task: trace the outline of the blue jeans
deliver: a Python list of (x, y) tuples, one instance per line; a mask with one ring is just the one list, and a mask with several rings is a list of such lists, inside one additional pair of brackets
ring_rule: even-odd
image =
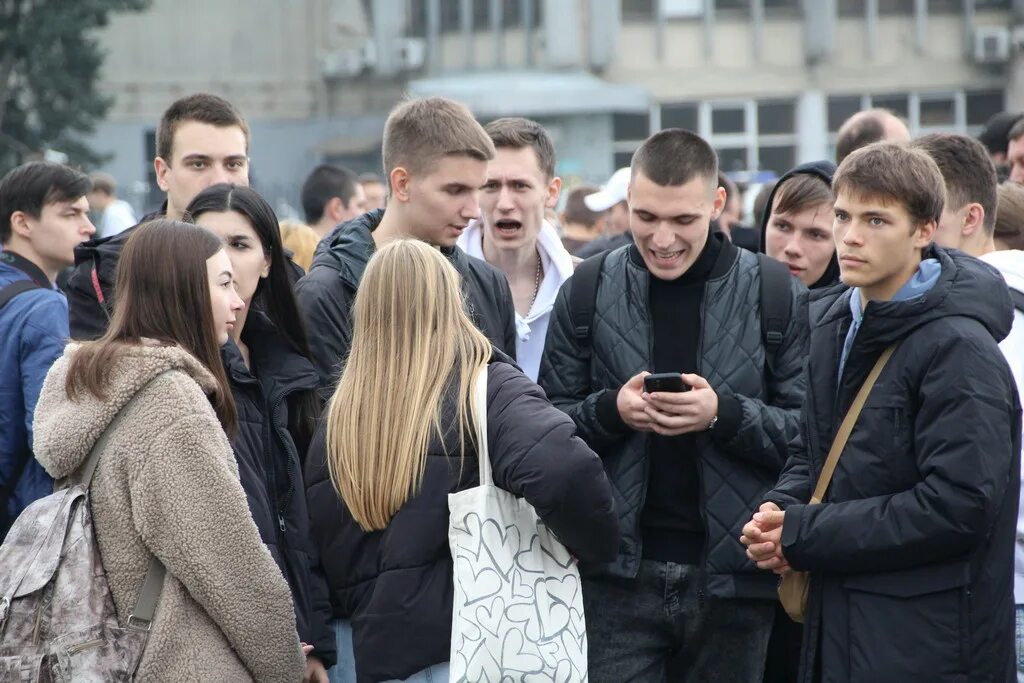
[[(356, 683), (355, 663), (351, 623), (347, 620), (336, 620), (331, 624), (335, 632), (337, 652), (337, 663), (328, 673), (330, 683)], [(405, 679), (403, 683), (448, 683), (450, 674), (448, 662), (431, 666)], [(399, 683), (397, 680), (389, 683)]]
[(697, 566), (644, 560), (635, 579), (604, 577), (583, 580), (583, 594), (589, 649), (589, 673), (591, 683), (660, 683), (669, 680), (691, 683), (762, 683), (767, 647), (775, 611), (775, 602), (770, 600), (719, 599), (704, 595), (705, 573)]
[(1018, 683), (1024, 683), (1024, 605), (1019, 604), (1015, 606), (1016, 622), (1016, 653), (1017, 679)]

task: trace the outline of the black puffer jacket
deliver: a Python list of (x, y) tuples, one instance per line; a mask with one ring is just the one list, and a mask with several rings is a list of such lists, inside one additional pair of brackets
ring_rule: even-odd
[[(316, 436), (306, 467), (307, 494), (315, 533), (329, 582), (335, 616), (352, 619), (356, 665), (359, 683), (404, 678), (449, 658), (453, 597), (453, 572), (448, 540), (448, 494), (479, 485), (477, 455), (468, 440), (464, 461), (459, 458), (454, 391), (450, 391), (443, 415), (446, 449), (435, 439), (428, 453), (421, 490), (404, 505), (383, 532), (364, 533), (354, 521), (335, 491), (327, 471), (323, 428)], [(618, 543), (618, 531), (610, 488), (599, 459), (576, 437), (573, 423), (548, 403), (541, 390), (501, 353), (489, 365), (487, 397), (488, 443), (495, 485), (526, 499), (575, 556), (601, 562), (614, 557)]]
[(326, 587), (311, 534), (302, 474), (302, 457), (308, 444), (308, 429), (305, 444), (295, 438), (304, 431), (294, 426), (294, 408), (300, 395), (318, 389), (317, 376), (310, 362), (290, 348), (265, 315), (253, 309), (246, 322), (243, 339), (249, 347), (252, 372), (247, 369), (238, 348), (230, 341), (222, 348), (222, 357), (239, 416), (239, 433), (231, 442), (239, 468), (239, 475), (254, 520), (262, 538), (291, 588), (300, 640), (315, 646), (313, 654), (330, 667), (336, 659), (334, 637), (329, 625), (330, 611)]
[[(782, 541), (784, 553), (793, 568), (812, 572), (800, 680), (830, 683), (927, 681), (931, 683), (1014, 681), (1014, 637), (1013, 560), (1019, 489), (1020, 407), (1011, 372), (997, 344), (1012, 328), (1012, 308), (1003, 278), (988, 265), (960, 253), (933, 248), (925, 256), (940, 259), (941, 275), (932, 289), (921, 297), (901, 302), (869, 302), (839, 383), (837, 376), (841, 348), (851, 321), (850, 290), (839, 296), (811, 332), (808, 390), (803, 414), (804, 448), (794, 452), (775, 490), (767, 496), (786, 510)], [(806, 506), (840, 422), (881, 351), (895, 340), (904, 340), (874, 386), (840, 460), (822, 505)]]
[[(338, 227), (321, 242), (309, 273), (296, 284), (296, 294), (310, 333), (311, 350), (320, 380), (323, 398), (328, 398), (333, 391), (340, 367), (349, 350), (352, 332), (351, 309), (359, 283), (368, 262), (375, 250), (375, 244), (371, 233), (380, 223), (385, 211), (380, 209), (368, 213)], [(485, 262), (468, 256), (458, 247), (441, 250), (459, 273), (469, 312), (474, 322), (495, 346), (514, 357), (516, 338), (514, 305), (507, 280), (503, 274)]]
[[(773, 597), (776, 583), (748, 561), (738, 539), (751, 511), (776, 481), (789, 452), (799, 439), (799, 408), (804, 393), (803, 366), (807, 332), (806, 290), (793, 278), (789, 327), (767, 373), (760, 312), (760, 266), (756, 254), (737, 248), (719, 233), (711, 237), (723, 241), (719, 257), (705, 286), (697, 373), (706, 378), (719, 395), (719, 421), (712, 433), (698, 433), (701, 509), (708, 537), (703, 560), (708, 574), (708, 592), (721, 597)], [(576, 339), (568, 308), (573, 278), (564, 283), (553, 311), (540, 372), (540, 383), (555, 405), (571, 415), (583, 439), (601, 455), (616, 496), (622, 539), (617, 560), (604, 569), (617, 576), (635, 577), (642, 559), (640, 516), (645, 501), (648, 479), (648, 435), (621, 427), (621, 419), (609, 418), (606, 411), (615, 411), (614, 393), (632, 377), (651, 368), (653, 344), (648, 299), (648, 270), (629, 254), (635, 247), (623, 247), (606, 256), (598, 289), (589, 353)]]

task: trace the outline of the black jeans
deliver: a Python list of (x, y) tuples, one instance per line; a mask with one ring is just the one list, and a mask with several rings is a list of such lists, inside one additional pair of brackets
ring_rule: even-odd
[(644, 560), (635, 579), (603, 577), (583, 580), (583, 592), (589, 647), (589, 672), (592, 683), (619, 683), (624, 682), (659, 683), (670, 680), (669, 664), (672, 660), (671, 680), (688, 682), (761, 683), (775, 608), (774, 601), (712, 598), (703, 594), (704, 574), (700, 567)]

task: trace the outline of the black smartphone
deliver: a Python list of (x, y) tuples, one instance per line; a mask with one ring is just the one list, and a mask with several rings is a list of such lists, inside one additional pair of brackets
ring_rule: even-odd
[(644, 379), (644, 388), (647, 393), (664, 392), (682, 392), (687, 391), (691, 388), (682, 379), (679, 373), (657, 373), (648, 375)]

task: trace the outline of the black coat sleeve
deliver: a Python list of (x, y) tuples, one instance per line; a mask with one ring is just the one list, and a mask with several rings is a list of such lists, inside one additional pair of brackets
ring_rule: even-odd
[[(764, 498), (764, 502), (773, 502), (784, 510), (793, 505), (806, 503), (810, 500), (816, 481), (812, 481), (805, 439), (800, 439), (797, 443), (791, 446), (786, 463), (774, 488)], [(801, 425), (806, 422), (806, 412), (810, 409), (809, 405), (810, 397), (805, 395), (800, 416)]]
[(799, 417), (806, 384), (804, 370), (809, 334), (806, 289), (794, 280), (789, 324), (782, 343), (777, 350), (767, 380), (767, 400), (735, 395), (720, 397), (720, 411), (728, 403), (738, 404), (738, 422), (733, 430), (716, 428), (712, 433), (713, 439), (730, 455), (776, 471), (782, 470), (790, 453), (800, 445)]
[[(551, 314), (538, 380), (554, 406), (566, 413), (575, 423), (578, 435), (595, 451), (601, 452), (633, 433), (622, 421), (614, 407), (614, 398), (617, 390), (593, 390), (591, 386), (591, 350), (582, 348), (575, 337), (569, 309), (570, 296), (573, 279), (569, 278), (562, 286)], [(607, 413), (614, 413), (613, 419), (601, 417), (608, 414), (598, 408), (602, 405), (612, 405)]]
[(527, 500), (536, 510), (539, 516), (574, 554), (583, 561), (606, 562), (616, 558), (619, 544), (619, 529), (610, 486), (600, 459), (575, 434), (575, 425), (565, 414), (551, 406), (540, 389), (517, 369), (503, 363), (494, 363), (488, 383), (488, 441), (496, 485)]
[(333, 270), (326, 268), (313, 268), (310, 273), (299, 280), (295, 287), (296, 298), (304, 316), (309, 339), (311, 359), (320, 379), (320, 396), (325, 402), (333, 394), (341, 367), (350, 347), (352, 331), (350, 310), (352, 302), (348, 289)]
[(1016, 496), (1020, 479), (1012, 481), (1019, 437), (1013, 434), (1020, 424), (1011, 375), (996, 344), (961, 334), (930, 344), (914, 353), (926, 363), (918, 391), (913, 450), (921, 480), (909, 490), (861, 499), (815, 505), (789, 505), (783, 527), (783, 552), (795, 569), (841, 573), (897, 571), (963, 555), (986, 537), (1005, 495)]
[(500, 317), (500, 327), (502, 331), (503, 345), (501, 350), (511, 357), (516, 358), (518, 336), (516, 330), (516, 326), (514, 302), (508, 282), (504, 275), (497, 278), (496, 287), (498, 310)]

